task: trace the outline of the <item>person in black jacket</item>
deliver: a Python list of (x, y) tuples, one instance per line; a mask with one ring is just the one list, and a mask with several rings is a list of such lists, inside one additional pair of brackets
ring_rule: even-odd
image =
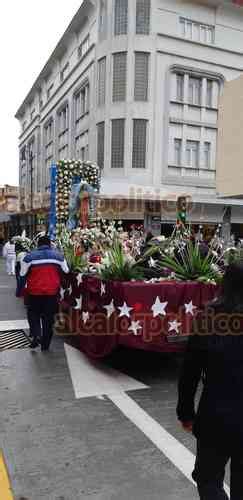
[[(243, 500), (243, 494), (243, 264), (231, 264), (227, 269), (224, 278), (221, 297), (202, 311), (194, 321), (193, 333), (189, 340), (178, 388), (179, 395), (177, 409), (177, 415), (184, 429), (194, 434), (197, 440), (197, 453), (195, 467), (192, 476), (198, 487), (199, 495), (201, 500), (227, 500), (228, 497), (224, 489), (225, 466), (231, 458), (231, 500)], [(195, 411), (195, 399), (200, 380), (203, 380), (203, 388), (197, 411)]]

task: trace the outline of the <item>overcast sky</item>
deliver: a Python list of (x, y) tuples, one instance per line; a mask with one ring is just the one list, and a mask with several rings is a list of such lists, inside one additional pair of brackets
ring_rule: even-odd
[(0, 77), (1, 105), (0, 136), (1, 142), (0, 186), (5, 183), (14, 184), (18, 183), (18, 145), (19, 125), (14, 116), (19, 106), (22, 102), (61, 36), (81, 4), (83, 0), (42, 0), (38, 2), (31, 0), (8, 0), (5, 2), (1, 1), (0, 16), (1, 78)]

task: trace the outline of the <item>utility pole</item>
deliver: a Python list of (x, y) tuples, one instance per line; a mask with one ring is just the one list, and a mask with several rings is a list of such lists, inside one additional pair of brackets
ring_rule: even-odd
[(34, 151), (30, 150), (29, 163), (30, 161), (30, 199), (31, 217), (31, 235), (33, 238), (35, 230), (34, 226), (35, 226), (34, 222), (33, 205), (33, 152)]
[(31, 149), (30, 152), (29, 156), (30, 172), (30, 204), (31, 214), (33, 210), (33, 153)]
[(30, 231), (30, 235), (32, 238), (34, 233), (33, 206), (33, 152), (30, 144), (27, 144), (26, 148), (27, 158), (27, 171), (29, 172), (30, 180)]

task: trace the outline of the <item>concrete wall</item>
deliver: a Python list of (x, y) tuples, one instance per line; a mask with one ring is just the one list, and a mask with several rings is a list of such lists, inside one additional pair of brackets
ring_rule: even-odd
[(218, 151), (217, 158), (217, 192), (222, 196), (239, 196), (243, 197), (243, 76), (232, 81), (226, 83), (220, 104), (219, 121)]

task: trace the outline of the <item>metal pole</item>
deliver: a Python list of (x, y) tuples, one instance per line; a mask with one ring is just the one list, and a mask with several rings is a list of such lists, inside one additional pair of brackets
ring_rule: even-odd
[(33, 209), (33, 154), (31, 150), (30, 153), (29, 157), (30, 169), (30, 200), (31, 218), (31, 236), (33, 237), (34, 230)]
[(31, 151), (30, 154), (30, 177), (31, 175), (30, 180), (30, 188), (31, 194), (30, 192), (31, 198), (30, 197), (31, 212), (33, 209), (33, 155)]

